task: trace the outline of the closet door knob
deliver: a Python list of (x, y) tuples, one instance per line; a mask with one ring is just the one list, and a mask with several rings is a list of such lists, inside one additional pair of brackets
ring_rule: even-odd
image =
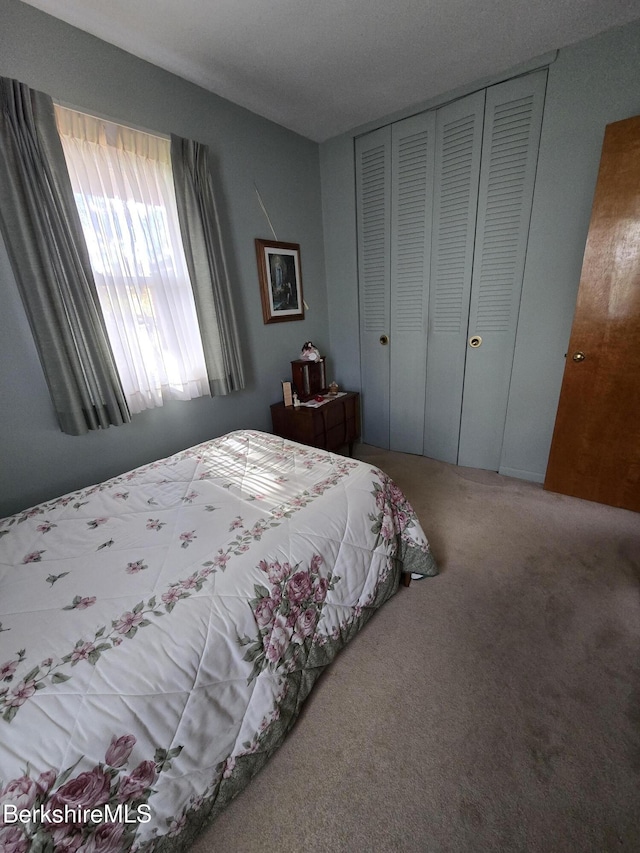
[(478, 335), (475, 335), (469, 338), (469, 344), (472, 348), (476, 348), (479, 347), (482, 343), (482, 337)]
[(381, 345), (383, 345), (383, 346), (388, 344), (389, 340), (388, 335), (384, 334), (380, 336), (379, 340)]
[(574, 353), (572, 357), (573, 361), (576, 362), (581, 362), (585, 360), (586, 356), (583, 352), (579, 351), (575, 353)]

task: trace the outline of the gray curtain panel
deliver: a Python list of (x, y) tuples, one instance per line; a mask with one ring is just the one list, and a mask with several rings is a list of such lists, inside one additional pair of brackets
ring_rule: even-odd
[(180, 226), (187, 264), (191, 279), (209, 379), (211, 394), (218, 395), (244, 388), (244, 377), (230, 283), (223, 251), (219, 221), (214, 200), (213, 183), (208, 163), (208, 149), (206, 145), (171, 135), (171, 160)]
[(47, 94), (33, 91), (18, 81), (0, 78), (0, 227), (33, 333), (60, 426), (63, 432), (76, 435), (98, 428), (130, 422), (130, 415), (104, 325), (86, 246), (55, 121), (52, 99)]

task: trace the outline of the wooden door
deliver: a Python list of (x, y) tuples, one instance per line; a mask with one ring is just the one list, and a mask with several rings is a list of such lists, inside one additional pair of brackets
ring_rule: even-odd
[(579, 289), (545, 483), (546, 489), (640, 512), (640, 120), (639, 116), (609, 125), (606, 129)]

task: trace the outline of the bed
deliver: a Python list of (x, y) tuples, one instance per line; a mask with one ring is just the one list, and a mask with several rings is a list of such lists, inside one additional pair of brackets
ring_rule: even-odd
[(187, 850), (196, 836), (252, 778), (286, 736), (315, 680), (338, 652), (397, 589), (401, 573), (428, 576), (437, 572), (424, 532), (403, 493), (385, 474), (367, 464), (255, 431), (236, 431), (0, 521), (0, 849), (9, 853), (89, 850), (98, 853)]

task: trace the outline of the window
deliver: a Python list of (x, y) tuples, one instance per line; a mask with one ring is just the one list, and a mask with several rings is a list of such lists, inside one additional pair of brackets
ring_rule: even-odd
[(131, 413), (162, 405), (166, 399), (186, 400), (211, 393), (193, 294), (183, 248), (174, 191), (169, 140), (55, 105), (56, 118), (109, 338)]

